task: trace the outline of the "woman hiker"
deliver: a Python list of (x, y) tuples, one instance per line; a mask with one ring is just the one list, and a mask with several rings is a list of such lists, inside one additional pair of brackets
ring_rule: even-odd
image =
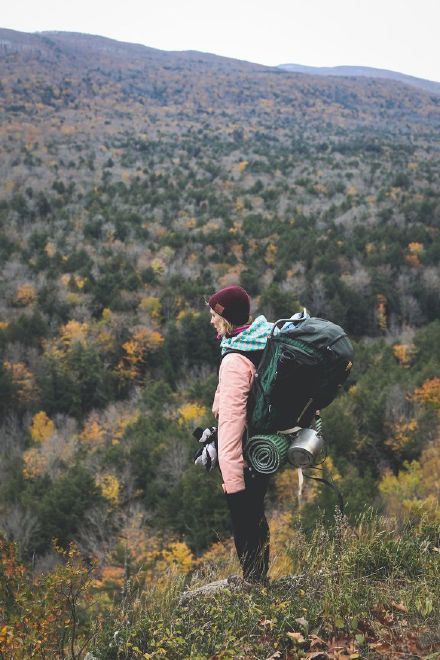
[(268, 484), (268, 476), (257, 473), (247, 466), (243, 456), (243, 442), (246, 435), (247, 417), (247, 401), (258, 364), (272, 327), (263, 316), (259, 316), (254, 322), (250, 323), (250, 297), (244, 289), (238, 286), (229, 286), (218, 291), (209, 298), (208, 303), (211, 309), (211, 321), (221, 342), (221, 359), (218, 384), (212, 408), (218, 424), (218, 461), (223, 480), (223, 486), (230, 514), (235, 545), (245, 581), (265, 583), (267, 577), (269, 558), (269, 529), (264, 510), (264, 500)]

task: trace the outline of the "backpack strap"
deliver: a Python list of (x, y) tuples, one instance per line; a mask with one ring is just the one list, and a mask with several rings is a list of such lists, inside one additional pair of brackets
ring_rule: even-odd
[(228, 349), (221, 355), (219, 365), (226, 355), (233, 353), (237, 353), (242, 355), (247, 358), (251, 362), (252, 362), (257, 369), (258, 369), (264, 349), (261, 349), (253, 351), (246, 351), (235, 349)]

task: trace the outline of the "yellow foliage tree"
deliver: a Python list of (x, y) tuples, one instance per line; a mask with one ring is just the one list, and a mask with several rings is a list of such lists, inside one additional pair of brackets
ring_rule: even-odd
[(160, 318), (161, 312), (162, 311), (161, 307), (161, 303), (159, 298), (152, 296), (147, 296), (142, 299), (138, 307), (143, 311), (147, 312), (151, 317), (151, 318), (156, 319)]
[(396, 358), (400, 363), (405, 368), (409, 367), (411, 363), (415, 353), (415, 348), (413, 345), (405, 344), (395, 344), (393, 347), (393, 352)]
[(117, 504), (119, 500), (120, 490), (120, 484), (116, 476), (112, 474), (108, 473), (103, 473), (105, 474), (98, 475), (95, 480), (96, 485), (99, 487), (104, 498), (113, 505)]
[(32, 438), (35, 442), (43, 443), (51, 437), (55, 430), (55, 426), (53, 422), (47, 415), (44, 411), (40, 411), (33, 416), (30, 430)]
[(206, 416), (207, 412), (207, 408), (204, 406), (193, 402), (189, 402), (181, 406), (178, 410), (179, 416), (178, 423), (181, 425), (193, 423), (193, 424), (201, 420)]
[(65, 345), (69, 346), (74, 343), (78, 342), (85, 343), (89, 330), (89, 326), (85, 323), (81, 323), (75, 320), (71, 320), (61, 328), (61, 340)]
[(233, 573), (234, 569), (231, 567), (236, 565), (236, 552), (231, 539), (227, 539), (221, 542), (216, 542), (209, 547), (195, 562), (198, 566), (202, 566), (206, 569), (207, 565), (211, 565), (216, 571), (226, 575)]
[(422, 253), (424, 249), (424, 247), (423, 243), (415, 242), (410, 242), (407, 247), (410, 254), (413, 254), (418, 255)]
[(189, 572), (193, 566), (194, 560), (192, 553), (186, 543), (180, 542), (174, 542), (169, 545), (168, 548), (162, 551), (162, 555), (164, 564), (164, 568), (170, 568), (178, 571), (177, 572), (185, 574)]
[(102, 312), (102, 319), (104, 322), (108, 322), (111, 319), (112, 315), (111, 309), (107, 308), (104, 308)]
[(74, 292), (69, 292), (66, 296), (66, 300), (68, 304), (73, 306), (79, 304), (81, 300), (81, 298), (79, 294)]
[(160, 258), (156, 258), (154, 259), (153, 259), (150, 265), (155, 274), (159, 275), (163, 273), (165, 270), (165, 263)]
[(267, 246), (265, 255), (264, 259), (267, 265), (272, 266), (276, 263), (277, 247), (275, 244), (271, 243), (270, 242)]
[(191, 315), (191, 314), (192, 313), (187, 310), (181, 310), (177, 313), (176, 317), (176, 321), (179, 322), (183, 320), (185, 318)]
[(405, 462), (402, 468), (396, 476), (391, 471), (387, 471), (379, 484), (379, 488), (385, 503), (387, 512), (401, 519), (408, 519), (418, 522), (423, 515), (440, 522), (440, 435), (437, 440), (423, 451), (419, 461)]

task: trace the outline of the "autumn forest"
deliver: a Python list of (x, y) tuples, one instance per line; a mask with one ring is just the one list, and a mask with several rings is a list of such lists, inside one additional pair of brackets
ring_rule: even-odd
[[(317, 77), (194, 52), (171, 53), (70, 32), (27, 34), (0, 29), (0, 592), (0, 656), (7, 658), (265, 657), (297, 658), (320, 648), (333, 659), (328, 640), (343, 633), (352, 657), (387, 657), (397, 623), (401, 634), (425, 635), (425, 649), (434, 653), (439, 610), (440, 494), (440, 95), (395, 81), (370, 78)], [(197, 584), (237, 571), (219, 473), (207, 475), (193, 465), (193, 427), (213, 424), (210, 408), (216, 381), (219, 350), (204, 299), (217, 288), (239, 282), (253, 297), (252, 313), (273, 321), (303, 309), (344, 326), (355, 348), (354, 368), (344, 390), (322, 414), (329, 455), (324, 467), (344, 494), (347, 518), (338, 520), (333, 493), (309, 481), (300, 504), (297, 500), (297, 476), (292, 467), (279, 471), (272, 481), (268, 503), (273, 547), (271, 577), (280, 584), (278, 593), (249, 597), (241, 634), (198, 638), (194, 627), (200, 605), (177, 611), (171, 605), (190, 581)], [(348, 570), (336, 583), (330, 566), (325, 591), (315, 580), (285, 593), (286, 577), (302, 572), (303, 564), (320, 569), (332, 558)], [(232, 599), (212, 606), (217, 625), (240, 616)], [(139, 595), (153, 591), (161, 609), (153, 610)], [(311, 623), (296, 633), (290, 622), (301, 618)], [(362, 582), (368, 573), (377, 583), (374, 592)], [(354, 572), (363, 586), (354, 594)]]

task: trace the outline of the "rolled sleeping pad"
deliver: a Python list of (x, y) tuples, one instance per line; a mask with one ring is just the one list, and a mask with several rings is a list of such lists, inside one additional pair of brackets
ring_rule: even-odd
[(244, 449), (244, 455), (247, 462), (255, 471), (264, 474), (271, 474), (277, 471), (286, 460), (288, 450), (290, 443), (289, 438), (273, 434), (271, 435), (256, 435), (250, 438), (247, 442)]

